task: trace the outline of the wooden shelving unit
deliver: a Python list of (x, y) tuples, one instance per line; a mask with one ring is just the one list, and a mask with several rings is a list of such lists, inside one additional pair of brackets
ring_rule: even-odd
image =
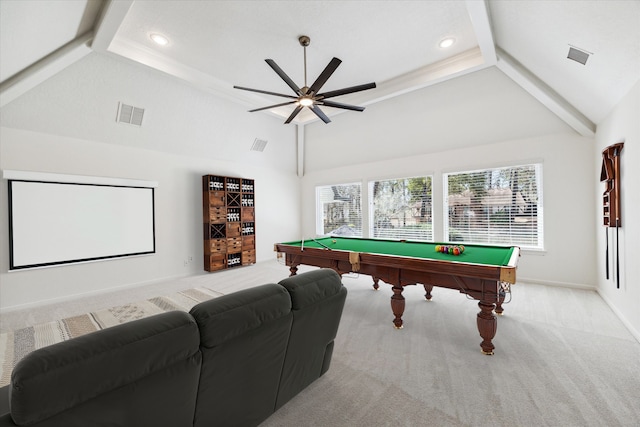
[(254, 180), (250, 179), (212, 175), (204, 175), (203, 180), (203, 218), (204, 240), (204, 269), (210, 272), (245, 265), (254, 264), (256, 260), (255, 249), (255, 205)]

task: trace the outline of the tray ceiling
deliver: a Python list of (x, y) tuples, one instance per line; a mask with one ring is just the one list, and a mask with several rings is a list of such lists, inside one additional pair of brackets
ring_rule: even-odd
[[(308, 79), (313, 81), (334, 55), (344, 61), (322, 89), (331, 90), (375, 81), (377, 89), (339, 97), (335, 101), (365, 106), (488, 67), (498, 67), (583, 135), (592, 135), (596, 126), (640, 78), (640, 2), (630, 1), (386, 1), (116, 1), (39, 1), (19, 2), (0, 0), (1, 29), (0, 64), (1, 91), (4, 105), (29, 87), (28, 80), (40, 72), (45, 78), (90, 51), (122, 57), (180, 78), (207, 92), (241, 103), (249, 110), (280, 102), (282, 98), (235, 90), (233, 84), (283, 93), (291, 91), (263, 60), (271, 58), (300, 86), (304, 84), (303, 51), (297, 39), (302, 34), (312, 37), (307, 51)], [(571, 45), (590, 54), (585, 65), (566, 58)], [(291, 106), (264, 111), (280, 120), (289, 116)], [(170, 42), (164, 46), (156, 45), (149, 36), (154, 33), (163, 34)], [(300, 114), (295, 122), (301, 124), (317, 120), (313, 113)], [(449, 37), (456, 39), (454, 45), (446, 49), (439, 47), (440, 40)], [(330, 117), (343, 111), (325, 108)]]

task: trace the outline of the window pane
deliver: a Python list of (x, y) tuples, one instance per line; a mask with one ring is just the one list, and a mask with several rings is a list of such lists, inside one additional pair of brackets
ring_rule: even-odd
[(323, 235), (334, 234), (332, 235), (353, 236), (362, 237), (361, 183), (354, 184), (346, 184), (316, 187), (316, 192), (317, 200), (316, 204), (317, 212), (317, 234)]
[(471, 243), (501, 244), (543, 249), (542, 228), (542, 207), (541, 164), (527, 165), (467, 172), (446, 174), (444, 180), (446, 200), (445, 205), (445, 238), (449, 241), (458, 241)]
[(371, 226), (371, 236), (375, 238), (407, 239), (429, 241), (433, 241), (432, 224), (432, 177), (417, 177), (369, 182), (369, 198), (372, 202), (370, 226)]

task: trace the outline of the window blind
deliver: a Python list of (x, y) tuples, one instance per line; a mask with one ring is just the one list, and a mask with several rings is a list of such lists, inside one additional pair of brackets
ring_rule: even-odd
[(543, 249), (542, 164), (530, 164), (515, 166), (444, 174), (443, 180), (445, 197), (444, 210), (444, 235), (446, 240), (470, 243), (516, 245), (526, 248)]
[(375, 238), (402, 239), (433, 241), (432, 220), (432, 177), (422, 177), (404, 178), (369, 182), (370, 218), (370, 236)]
[(342, 184), (322, 186), (316, 187), (316, 232), (320, 235), (334, 235), (362, 237), (361, 183), (352, 183), (350, 184)]

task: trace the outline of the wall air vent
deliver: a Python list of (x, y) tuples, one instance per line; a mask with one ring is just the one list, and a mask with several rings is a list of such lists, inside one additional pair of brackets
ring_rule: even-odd
[(570, 47), (567, 58), (573, 60), (582, 64), (585, 65), (590, 55), (590, 53), (579, 49), (574, 47)]
[(251, 148), (251, 151), (256, 151), (263, 152), (265, 148), (268, 141), (256, 138), (255, 139)]
[(123, 103), (119, 103), (118, 106), (117, 122), (125, 123), (134, 125), (141, 126), (145, 109), (140, 108), (129, 105)]

